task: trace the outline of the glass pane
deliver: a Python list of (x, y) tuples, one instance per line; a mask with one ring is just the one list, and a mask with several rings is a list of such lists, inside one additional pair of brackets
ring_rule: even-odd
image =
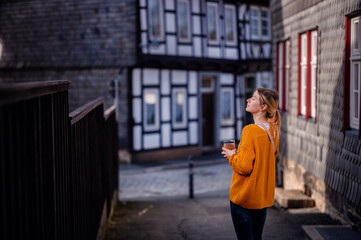
[(154, 125), (155, 123), (155, 107), (157, 99), (156, 98), (156, 94), (154, 93), (146, 93), (145, 95), (146, 111), (145, 109), (146, 115), (146, 123), (149, 125)]
[(357, 38), (361, 37), (359, 35), (359, 22), (355, 22), (355, 26), (354, 28), (355, 34), (354, 32), (355, 40), (355, 49), (359, 49), (359, 39)]
[(188, 16), (188, 7), (186, 2), (178, 2), (177, 7), (178, 34), (181, 39), (189, 39), (189, 33)]
[(257, 36), (255, 37), (259, 36), (259, 15), (257, 10), (251, 10), (251, 35), (253, 36)]
[(184, 97), (183, 93), (178, 92), (176, 95), (176, 104), (175, 108), (176, 113), (175, 120), (177, 123), (182, 123), (183, 121), (183, 111), (184, 101)]
[(317, 33), (315, 30), (313, 33), (312, 31), (311, 46), (311, 62), (316, 62), (317, 60)]
[(217, 41), (217, 19), (216, 15), (217, 15), (216, 7), (208, 5), (207, 8), (207, 13), (208, 31), (208, 39), (213, 41)]
[(307, 58), (307, 36), (305, 35), (303, 36), (302, 37), (302, 61), (305, 62), (306, 62)]
[(230, 92), (223, 92), (223, 96), (222, 111), (222, 115), (223, 119), (228, 120), (226, 119), (231, 119), (231, 96)]
[(202, 79), (202, 88), (211, 88), (212, 86), (212, 80), (210, 79)]
[(286, 57), (285, 61), (286, 61), (285, 65), (288, 67), (289, 67), (290, 59), (290, 41), (287, 41), (286, 44)]
[(161, 33), (161, 28), (160, 13), (160, 9), (159, 0), (150, 0), (149, 4), (150, 12), (150, 18), (151, 30), (152, 36), (156, 37), (160, 37)]
[(155, 123), (155, 104), (148, 104), (146, 105), (147, 111), (147, 124), (150, 125), (154, 125)]
[(251, 10), (251, 18), (258, 18), (258, 11), (254, 10)]
[(262, 21), (261, 20), (262, 30), (262, 35), (265, 36), (269, 36), (269, 23), (268, 12), (264, 11), (261, 11), (261, 15)]
[(305, 66), (303, 66), (301, 72), (301, 114), (305, 115), (306, 113), (306, 93), (307, 89), (306, 80), (307, 67)]
[(264, 18), (268, 18), (268, 12), (266, 11), (261, 11), (261, 17)]
[(358, 118), (359, 116), (358, 112), (359, 113), (358, 97), (358, 93), (355, 92), (354, 95), (354, 106), (355, 118)]
[(233, 28), (234, 22), (234, 18), (232, 9), (228, 8), (227, 7), (225, 11), (226, 19), (226, 40), (232, 42), (234, 41), (234, 33)]
[(264, 36), (268, 36), (269, 34), (269, 32), (268, 29), (269, 31), (268, 26), (268, 21), (262, 20), (262, 35)]
[(355, 90), (359, 90), (359, 71), (358, 64), (354, 64), (354, 86)]

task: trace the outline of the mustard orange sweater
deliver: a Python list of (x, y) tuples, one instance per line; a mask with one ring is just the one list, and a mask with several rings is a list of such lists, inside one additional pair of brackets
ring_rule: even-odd
[[(275, 159), (278, 153), (279, 145), (278, 137), (274, 137), (276, 152), (274, 152), (273, 148), (268, 136), (267, 132), (260, 127), (254, 124), (245, 126), (242, 132), (241, 141), (238, 147), (238, 152), (232, 155), (229, 159), (229, 164), (232, 166), (233, 172), (232, 180), (230, 190), (230, 200), (235, 204), (248, 209), (259, 209), (272, 206), (274, 201), (275, 181)], [(273, 136), (272, 126), (270, 130), (271, 135)]]

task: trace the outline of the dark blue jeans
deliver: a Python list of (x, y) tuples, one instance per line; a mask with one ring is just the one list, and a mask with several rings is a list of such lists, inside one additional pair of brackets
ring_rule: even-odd
[(259, 209), (245, 209), (240, 206), (230, 202), (231, 214), (234, 227), (238, 240), (262, 240), (262, 234), (265, 221), (267, 214), (267, 208)]

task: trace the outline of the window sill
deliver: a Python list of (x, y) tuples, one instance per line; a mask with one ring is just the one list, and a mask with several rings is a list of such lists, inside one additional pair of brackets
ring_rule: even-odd
[(311, 123), (316, 124), (316, 118), (309, 117), (306, 121), (306, 119), (304, 115), (298, 115), (298, 118), (307, 122)]
[(308, 122), (316, 124), (316, 118), (310, 118), (312, 117), (308, 118), (307, 122), (308, 120)]
[(348, 130), (345, 131), (345, 135), (349, 137), (358, 138), (359, 137), (358, 134), (358, 130), (352, 129)]
[(286, 115), (288, 115), (288, 110), (278, 110), (281, 115), (281, 116)]

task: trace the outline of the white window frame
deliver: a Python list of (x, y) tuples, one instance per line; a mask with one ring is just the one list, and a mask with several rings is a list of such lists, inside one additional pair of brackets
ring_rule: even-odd
[[(219, 22), (219, 10), (218, 3), (211, 2), (207, 2), (207, 35), (208, 43), (211, 44), (218, 44), (220, 43)], [(215, 27), (214, 25), (216, 32), (216, 40), (212, 39), (210, 39), (210, 35), (209, 32), (210, 27), (209, 22), (210, 22), (209, 18), (211, 17), (208, 10), (209, 7), (214, 7), (215, 9), (215, 16), (213, 16), (215, 20)]]
[(290, 66), (291, 68), (290, 61), (290, 49), (291, 51), (290, 44), (290, 40), (287, 40), (285, 44), (286, 44), (285, 61), (285, 93), (283, 94), (286, 94), (285, 99), (285, 108), (288, 112), (289, 106), (289, 90), (290, 72)]
[[(270, 40), (271, 38), (271, 34), (270, 13), (269, 9), (265, 8), (261, 8), (260, 13), (260, 35), (263, 41), (264, 40)], [(263, 34), (263, 27), (264, 27), (262, 22), (265, 21), (267, 22), (267, 26), (268, 34), (266, 35)], [(262, 14), (262, 12), (266, 12), (267, 13), (267, 17), (263, 17)]]
[[(191, 40), (191, 33), (190, 14), (190, 5), (189, 0), (177, 0), (177, 18), (178, 40), (180, 42), (190, 42)], [(187, 36), (188, 37), (184, 38), (180, 35), (180, 27), (181, 29), (180, 22), (180, 17), (182, 17), (186, 18), (187, 30)], [(178, 9), (179, 9), (179, 5), (180, 3), (184, 3), (186, 7), (186, 13), (185, 15), (181, 15)]]
[[(250, 22), (249, 26), (250, 30), (250, 33), (251, 39), (256, 40), (262, 39), (261, 38), (261, 30), (260, 11), (258, 7), (252, 6), (251, 6), (249, 14), (251, 15), (249, 16)], [(252, 13), (253, 10), (256, 14), (257, 12), (257, 16), (253, 16)], [(255, 29), (257, 32), (257, 34), (254, 34), (252, 30)], [(256, 22), (255, 23), (255, 24), (252, 23)]]
[[(163, 9), (163, 1), (161, 0), (148, 0), (148, 18), (149, 26), (148, 24), (149, 30), (148, 29), (149, 35), (150, 42), (151, 41), (155, 41), (153, 42), (160, 41), (164, 41), (164, 28)], [(158, 2), (159, 8), (158, 7), (159, 21), (160, 35), (158, 36), (154, 35), (153, 31), (152, 31), (155, 18), (152, 16), (151, 7), (150, 8), (151, 4), (152, 1), (157, 2)]]
[[(172, 121), (173, 127), (177, 129), (182, 128), (186, 128), (187, 126), (188, 115), (187, 114), (187, 106), (188, 98), (186, 88), (173, 88), (172, 91)], [(183, 94), (182, 114), (182, 120), (179, 122), (176, 121), (177, 113), (177, 102), (178, 98), (177, 94)]]
[(284, 42), (279, 42), (278, 45), (278, 82), (279, 103), (279, 108), (282, 109), (283, 109), (283, 72), (284, 65), (283, 60), (283, 48)]
[(306, 111), (307, 107), (306, 103), (307, 89), (307, 33), (305, 33), (301, 35), (301, 62), (299, 63), (301, 67), (301, 97), (301, 102), (300, 100), (301, 106), (301, 115), (306, 115)]
[[(361, 74), (361, 61), (357, 61), (359, 62), (352, 62), (351, 65), (351, 76), (350, 81), (351, 79), (350, 90), (350, 127), (353, 129), (359, 129), (360, 108), (360, 88), (361, 80), (360, 82)], [(355, 75), (357, 74), (358, 76)]]
[(311, 39), (311, 58), (310, 60), (311, 74), (311, 116), (312, 118), (316, 118), (316, 108), (317, 102), (316, 104), (317, 84), (317, 61), (318, 41), (318, 30), (313, 30), (315, 31), (311, 31), (310, 35)]
[[(278, 67), (277, 65), (278, 71), (278, 80), (277, 78), (278, 83), (279, 103), (279, 109), (288, 111), (289, 103), (288, 95), (289, 91), (290, 58), (290, 40), (284, 40), (286, 41), (279, 42), (278, 45)], [(285, 81), (283, 83), (283, 77)], [(285, 101), (282, 100), (285, 99)], [(285, 86), (282, 85), (284, 84)], [(283, 89), (284, 86), (284, 91)]]
[[(234, 124), (234, 89), (232, 88), (222, 88), (221, 91), (220, 101), (221, 111), (221, 124), (224, 125), (230, 125)], [(225, 118), (224, 114), (225, 106), (229, 106), (230, 116), (227, 118)], [(225, 101), (225, 95), (228, 94), (229, 94), (230, 98), (229, 99), (229, 104), (227, 104), (223, 101)]]
[[(236, 14), (236, 6), (228, 4), (225, 4), (224, 6), (225, 10), (224, 14), (225, 28), (225, 35), (226, 45), (232, 46), (236, 46), (237, 44), (237, 36), (236, 21), (237, 23)], [(227, 35), (229, 32), (233, 32), (233, 38), (232, 40), (228, 40)], [(232, 15), (231, 16), (231, 23), (228, 22), (228, 11), (230, 11)]]
[[(159, 89), (155, 88), (148, 88), (143, 90), (143, 125), (144, 131), (155, 131), (159, 130), (160, 123), (159, 118)], [(154, 115), (155, 113), (154, 120), (154, 124), (148, 124), (147, 119), (148, 115), (147, 114), (147, 101), (153, 102), (155, 99), (154, 108)], [(153, 97), (149, 96), (150, 98), (151, 99), (147, 99), (148, 94), (154, 94), (154, 96)]]
[[(361, 34), (361, 16), (357, 16), (359, 17), (352, 18), (351, 21), (351, 55), (350, 53), (351, 58), (354, 57), (360, 57), (361, 53), (361, 38), (356, 36)], [(356, 30), (356, 24), (358, 28)]]
[(350, 128), (358, 130), (360, 126), (359, 125), (360, 118), (361, 90), (360, 91), (361, 85), (361, 37), (359, 37), (361, 30), (361, 15), (351, 19), (351, 32), (350, 65)]

